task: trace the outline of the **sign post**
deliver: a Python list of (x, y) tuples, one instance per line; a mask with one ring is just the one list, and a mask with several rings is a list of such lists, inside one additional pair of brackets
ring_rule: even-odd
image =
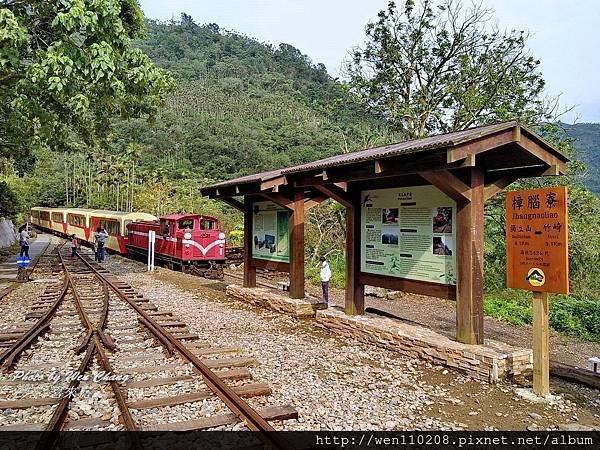
[(533, 291), (533, 388), (535, 393), (542, 396), (549, 395), (549, 350), (548, 293), (569, 294), (568, 261), (568, 231), (567, 188), (561, 187), (509, 192), (506, 196), (506, 244), (507, 266), (507, 287)]
[(148, 271), (153, 271), (154, 269), (155, 244), (156, 237), (154, 236), (156, 235), (155, 231), (151, 230), (150, 229), (148, 236)]

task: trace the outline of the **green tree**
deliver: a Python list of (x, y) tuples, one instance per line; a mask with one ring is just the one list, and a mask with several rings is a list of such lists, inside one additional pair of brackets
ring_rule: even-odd
[(146, 54), (131, 45), (131, 39), (142, 36), (144, 29), (143, 15), (135, 0), (60, 0), (56, 1), (22, 0), (2, 0), (0, 10), (0, 156), (15, 158), (24, 171), (31, 163), (31, 147), (48, 146), (53, 149), (73, 149), (78, 141), (87, 144), (105, 142), (110, 135), (111, 118), (117, 115), (126, 118), (153, 115), (162, 102), (163, 96), (171, 87), (171, 76), (164, 70), (157, 68)]
[(541, 96), (545, 83), (538, 69), (539, 61), (529, 54), (525, 46), (527, 35), (524, 31), (502, 32), (490, 25), (491, 11), (476, 3), (465, 9), (459, 0), (420, 0), (417, 5), (414, 0), (406, 0), (400, 8), (391, 0), (386, 10), (381, 11), (376, 22), (368, 24), (366, 28), (367, 40), (364, 48), (356, 48), (346, 66), (352, 91), (357, 93), (368, 110), (387, 121), (393, 130), (401, 132), (406, 139), (423, 137), (440, 132), (448, 132), (486, 123), (516, 118), (526, 123), (534, 123), (551, 118), (557, 103), (547, 104)]

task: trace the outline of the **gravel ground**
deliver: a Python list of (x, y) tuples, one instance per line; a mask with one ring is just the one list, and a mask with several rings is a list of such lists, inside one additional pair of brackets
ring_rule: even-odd
[(275, 425), (277, 429), (294, 430), (405, 429), (442, 430), (475, 429), (556, 429), (567, 422), (600, 427), (598, 392), (590, 390), (580, 398), (560, 395), (548, 403), (535, 403), (518, 396), (520, 386), (504, 384), (491, 386), (419, 360), (405, 358), (386, 350), (339, 338), (314, 326), (311, 322), (298, 320), (269, 311), (253, 307), (229, 298), (224, 293), (225, 284), (161, 269), (154, 274), (123, 274), (120, 278), (133, 286), (162, 309), (172, 311), (195, 332), (215, 346), (229, 346), (243, 348), (242, 356), (255, 356), (261, 365), (251, 369), (256, 382), (267, 382), (273, 390), (272, 396), (248, 399), (254, 407), (292, 404), (299, 410), (300, 418)]

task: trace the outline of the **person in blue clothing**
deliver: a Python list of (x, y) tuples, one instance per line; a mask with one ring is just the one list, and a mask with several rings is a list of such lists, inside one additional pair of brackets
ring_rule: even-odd
[(109, 236), (107, 232), (102, 228), (98, 227), (95, 234), (96, 256), (96, 260), (99, 262), (104, 262), (105, 258), (105, 246), (106, 240)]
[(27, 256), (25, 257), (30, 258), (29, 253), (29, 236), (30, 238), (29, 232), (27, 229), (27, 224), (20, 226), (19, 231), (20, 254), (21, 258), (23, 256)]

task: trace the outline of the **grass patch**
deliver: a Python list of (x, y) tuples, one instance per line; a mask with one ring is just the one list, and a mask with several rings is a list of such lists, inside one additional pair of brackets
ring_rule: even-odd
[[(574, 295), (567, 296), (563, 295), (551, 295), (550, 300), (549, 323), (552, 329), (567, 335), (577, 337), (589, 341), (600, 341), (600, 299), (586, 298)], [(486, 294), (484, 301), (484, 313), (488, 315), (518, 326), (532, 324), (532, 294), (523, 291), (509, 290), (504, 290)]]

